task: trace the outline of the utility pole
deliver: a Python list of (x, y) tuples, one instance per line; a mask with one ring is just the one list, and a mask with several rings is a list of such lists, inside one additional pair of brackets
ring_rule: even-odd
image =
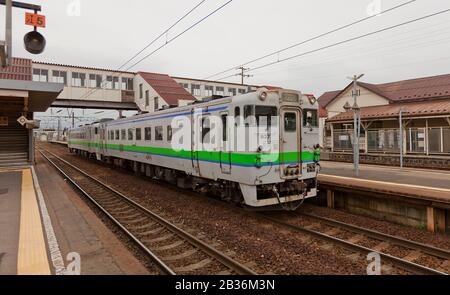
[(249, 68), (245, 68), (243, 66), (236, 69), (242, 71), (238, 74), (236, 75), (241, 76), (241, 85), (244, 85), (244, 78), (248, 77), (252, 77), (254, 75), (249, 75), (245, 74), (245, 71), (249, 70)]
[(359, 143), (361, 124), (361, 114), (359, 105), (357, 103), (357, 97), (360, 96), (360, 92), (358, 89), (358, 80), (364, 76), (364, 74), (359, 75), (355, 75), (347, 78), (353, 81), (353, 86), (352, 95), (354, 99), (354, 103), (351, 108), (354, 114), (354, 123), (353, 146), (354, 170), (356, 176), (359, 176)]
[(6, 23), (5, 27), (6, 57), (6, 65), (4, 66), (8, 66), (11, 64), (12, 58), (12, 0), (6, 0), (6, 4), (5, 19)]

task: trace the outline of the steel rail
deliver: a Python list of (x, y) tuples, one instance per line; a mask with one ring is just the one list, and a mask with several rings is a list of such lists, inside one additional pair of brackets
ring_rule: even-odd
[(411, 272), (415, 274), (430, 275), (447, 275), (449, 274), (424, 266), (387, 254), (362, 246), (325, 234), (318, 231), (313, 230), (304, 228), (300, 226), (294, 225), (266, 215), (259, 214), (257, 215), (261, 217), (276, 224), (286, 227), (292, 230), (308, 234), (324, 241), (330, 242), (341, 246), (350, 250), (355, 251), (366, 254), (373, 253), (377, 253), (380, 255), (381, 259), (405, 270)]
[[(151, 211), (141, 205), (133, 200), (94, 177), (53, 153), (47, 150), (43, 150), (94, 182), (100, 185), (116, 195), (122, 200), (139, 209), (165, 227), (169, 230), (218, 261), (232, 270), (241, 275), (257, 275), (257, 273), (240, 263), (234, 260), (218, 250), (197, 238)], [(170, 268), (149, 249), (144, 245), (130, 232), (124, 227), (110, 214), (91, 196), (83, 189), (60, 168), (55, 163), (45, 156), (42, 150), (38, 151), (51, 163), (79, 189), (98, 207), (122, 229), (142, 248), (143, 246), (146, 253), (159, 265), (161, 265), (164, 271), (170, 274), (176, 274)]]
[(406, 247), (415, 250), (420, 251), (426, 254), (441, 258), (443, 259), (450, 260), (450, 251), (425, 244), (394, 236), (370, 229), (343, 222), (328, 218), (319, 216), (313, 214), (301, 212), (302, 213), (294, 213), (295, 215), (304, 216), (316, 219), (321, 221), (329, 225), (334, 226), (340, 227), (346, 230), (351, 231), (355, 233), (362, 234), (371, 238), (383, 241), (386, 241), (396, 245)]

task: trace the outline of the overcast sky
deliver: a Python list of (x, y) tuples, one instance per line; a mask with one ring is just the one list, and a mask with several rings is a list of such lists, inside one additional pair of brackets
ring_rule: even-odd
[[(239, 64), (304, 40), (367, 16), (369, 11), (376, 11), (379, 1), (382, 11), (409, 0), (314, 0), (234, 0), (223, 9), (131, 70), (158, 72), (195, 78), (203, 78)], [(47, 39), (47, 50), (39, 56), (32, 56), (23, 49), (22, 36), (32, 28), (24, 25), (24, 10), (15, 9), (13, 23), (14, 55), (40, 61), (109, 68), (115, 69), (193, 7), (201, 0), (56, 0), (34, 1), (26, 1), (42, 5), (43, 12), (47, 17), (47, 28), (41, 30)], [(348, 83), (346, 76), (358, 73), (365, 73), (364, 82), (378, 83), (439, 74), (450, 73), (450, 12), (432, 18), (268, 67), (253, 72), (247, 83), (278, 86), (295, 89), (320, 96), (324, 91), (340, 89)], [(449, 0), (418, 0), (413, 3), (342, 31), (271, 57), (249, 66), (250, 68), (327, 45), (442, 10), (450, 8)], [(195, 12), (168, 33), (170, 39), (228, 0), (207, 0)], [(164, 38), (145, 52), (150, 52), (164, 42)], [(5, 38), (1, 21), (0, 39)], [(219, 78), (235, 73), (231, 71), (215, 78)], [(231, 77), (228, 81), (237, 82), (239, 77)], [(1, 6), (0, 11), (3, 20), (4, 10)]]

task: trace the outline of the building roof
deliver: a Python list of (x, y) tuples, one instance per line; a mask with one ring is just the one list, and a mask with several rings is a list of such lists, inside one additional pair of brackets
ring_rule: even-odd
[(74, 68), (90, 70), (101, 71), (115, 72), (119, 73), (132, 74), (136, 74), (136, 72), (126, 71), (117, 70), (102, 68), (93, 67), (83, 66), (78, 66), (65, 64), (55, 63), (45, 62), (37, 61), (33, 61), (34, 64), (39, 64), (53, 66), (57, 66)]
[(32, 81), (32, 59), (16, 58), (12, 58), (10, 66), (6, 67), (0, 67), (0, 79), (11, 80)]
[[(361, 108), (361, 119), (364, 120), (376, 119), (393, 118), (398, 118), (401, 109), (403, 109), (403, 115), (405, 118), (412, 117), (423, 117), (445, 115), (450, 115), (450, 99), (435, 99), (437, 100), (425, 101), (419, 101), (404, 103), (395, 103), (387, 105), (364, 107)], [(353, 111), (347, 111), (339, 114), (329, 119), (328, 122), (336, 122), (353, 121)]]
[(333, 100), (342, 92), (342, 90), (338, 90), (336, 91), (332, 91), (326, 92), (319, 97), (318, 100), (319, 104), (321, 107), (325, 107)]
[[(450, 74), (442, 75), (400, 81), (381, 84), (373, 84), (361, 82), (358, 82), (358, 85), (367, 89), (387, 99), (392, 103), (397, 102), (401, 102), (422, 101), (434, 99), (450, 98)], [(325, 107), (327, 106), (342, 93), (346, 91), (353, 84), (351, 83), (342, 90), (326, 92), (318, 99), (321, 106)]]
[(328, 118), (328, 111), (323, 107), (319, 105), (319, 117), (322, 118)]
[(7, 90), (24, 91), (28, 91), (29, 107), (29, 112), (45, 112), (56, 99), (63, 90), (65, 84), (59, 83), (53, 83), (39, 82), (23, 80), (14, 80), (0, 79), (0, 89)]
[(172, 106), (177, 106), (179, 100), (191, 100), (193, 101), (197, 99), (192, 95), (183, 87), (179, 84), (171, 77), (169, 75), (163, 74), (152, 73), (144, 72), (138, 72), (138, 76), (139, 75), (157, 92), (160, 97), (166, 101), (166, 103)]
[(215, 83), (228, 85), (233, 86), (239, 87), (237, 86), (246, 87), (253, 87), (257, 88), (261, 86), (246, 84), (242, 85), (239, 83), (226, 82), (222, 81), (212, 80), (199, 79), (182, 77), (174, 76), (171, 78), (183, 80), (188, 80), (206, 83)]

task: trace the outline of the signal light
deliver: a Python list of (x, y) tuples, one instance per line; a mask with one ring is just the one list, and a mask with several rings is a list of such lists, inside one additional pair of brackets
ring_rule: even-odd
[(28, 33), (24, 36), (24, 44), (25, 48), (29, 53), (36, 54), (40, 54), (44, 51), (46, 44), (46, 40), (44, 36), (35, 30)]

